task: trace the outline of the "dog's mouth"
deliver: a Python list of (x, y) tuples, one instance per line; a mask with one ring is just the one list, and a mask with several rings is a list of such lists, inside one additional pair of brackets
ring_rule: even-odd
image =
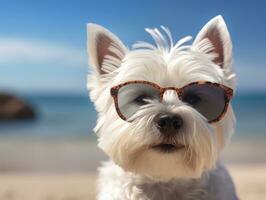
[(153, 146), (152, 145), (152, 149), (154, 149), (161, 152), (166, 153), (170, 153), (175, 152), (184, 148), (185, 148), (185, 146), (181, 144), (164, 143), (159, 143), (161, 144), (157, 144)]

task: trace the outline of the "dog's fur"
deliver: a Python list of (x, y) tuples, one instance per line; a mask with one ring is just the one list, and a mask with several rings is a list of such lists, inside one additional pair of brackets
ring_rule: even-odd
[[(145, 29), (155, 39), (155, 45), (144, 42), (137, 42), (130, 51), (114, 34), (97, 24), (88, 24), (88, 47), (89, 61), (92, 71), (88, 78), (88, 87), (91, 99), (94, 103), (98, 114), (97, 125), (94, 129), (99, 138), (99, 147), (111, 158), (100, 169), (98, 200), (167, 200), (171, 199), (188, 200), (197, 199), (212, 200), (237, 200), (235, 189), (230, 177), (223, 165), (219, 163), (219, 154), (228, 142), (234, 130), (235, 119), (231, 104), (223, 118), (218, 122), (209, 124), (201, 114), (191, 107), (179, 100), (173, 91), (166, 91), (163, 103), (152, 102), (134, 115), (131, 123), (120, 119), (115, 109), (114, 102), (110, 94), (110, 87), (132, 80), (144, 80), (153, 82), (163, 87), (180, 87), (195, 81), (209, 81), (222, 84), (235, 89), (235, 75), (232, 68), (232, 46), (229, 33), (222, 17), (218, 16), (208, 22), (198, 34), (192, 44), (186, 44), (191, 40), (190, 36), (183, 38), (174, 44), (169, 30), (163, 26), (161, 32), (157, 29)], [(174, 140), (186, 145), (187, 148), (169, 153), (158, 152), (148, 146), (162, 142), (161, 134), (154, 125), (154, 119), (156, 115), (163, 112), (178, 114), (183, 118), (184, 126), (179, 134), (175, 136)]]

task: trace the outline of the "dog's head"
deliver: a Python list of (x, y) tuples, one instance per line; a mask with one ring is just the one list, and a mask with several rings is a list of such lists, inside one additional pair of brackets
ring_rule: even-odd
[(125, 170), (155, 178), (167, 179), (176, 177), (181, 178), (199, 178), (203, 172), (214, 167), (219, 154), (233, 133), (235, 119), (229, 100), (232, 94), (230, 88), (234, 89), (235, 76), (231, 67), (232, 53), (232, 46), (230, 36), (222, 16), (217, 16), (208, 22), (198, 34), (192, 44), (186, 44), (191, 40), (190, 36), (181, 39), (177, 43), (173, 43), (170, 31), (162, 26), (162, 33), (157, 29), (145, 29), (155, 39), (155, 45), (144, 42), (135, 43), (131, 50), (122, 43), (119, 38), (104, 28), (94, 24), (88, 24), (88, 47), (89, 61), (92, 71), (88, 78), (88, 87), (91, 99), (94, 103), (99, 114), (95, 131), (99, 138), (99, 146), (117, 164)]

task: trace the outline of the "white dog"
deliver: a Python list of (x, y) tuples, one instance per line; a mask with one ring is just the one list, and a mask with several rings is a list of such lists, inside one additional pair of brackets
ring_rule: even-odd
[(227, 171), (219, 161), (219, 155), (230, 139), (234, 130), (235, 118), (230, 102), (235, 86), (235, 75), (231, 67), (232, 59), (232, 46), (230, 36), (222, 16), (217, 16), (208, 22), (202, 29), (191, 44), (187, 44), (191, 39), (190, 35), (174, 43), (170, 31), (166, 28), (161, 26), (161, 32), (157, 29), (145, 29), (155, 41), (155, 45), (145, 42), (137, 42), (130, 51), (116, 36), (101, 26), (94, 24), (88, 24), (88, 45), (89, 63), (92, 68), (92, 72), (88, 78), (88, 87), (91, 99), (94, 103), (98, 114), (97, 125), (94, 129), (99, 138), (99, 147), (110, 157), (110, 161), (104, 163), (100, 170), (98, 199), (103, 200), (199, 200), (237, 200), (234, 186)]

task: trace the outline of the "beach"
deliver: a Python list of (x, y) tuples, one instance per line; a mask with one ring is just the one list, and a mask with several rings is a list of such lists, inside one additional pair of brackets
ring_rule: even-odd
[[(73, 139), (55, 139), (25, 138), (15, 139), (10, 137), (4, 138), (2, 137), (0, 141), (0, 156), (1, 160), (0, 169), (0, 200), (94, 200), (96, 197), (97, 171), (101, 161), (108, 159), (98, 148), (94, 139), (84, 139), (79, 138)], [(257, 200), (266, 198), (266, 165), (265, 158), (266, 146), (265, 139), (246, 139), (242, 140), (236, 138), (227, 148), (222, 157), (228, 168), (234, 180), (239, 197), (243, 200)], [(14, 145), (17, 150), (14, 150)]]

